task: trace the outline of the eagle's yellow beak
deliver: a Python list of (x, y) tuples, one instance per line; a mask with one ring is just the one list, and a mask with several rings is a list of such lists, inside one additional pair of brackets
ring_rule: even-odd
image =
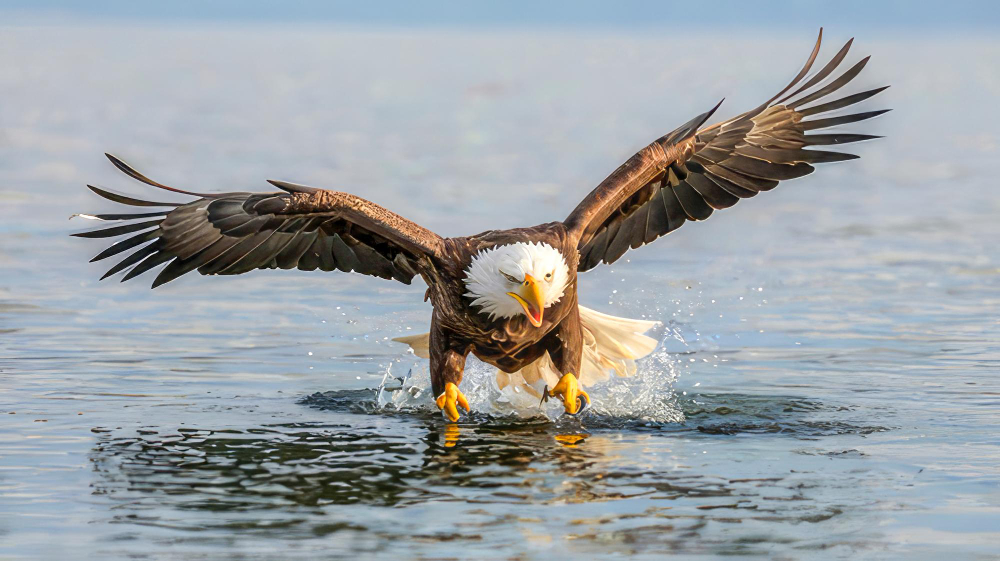
[(520, 287), (519, 292), (508, 292), (507, 294), (516, 300), (520, 303), (530, 323), (536, 327), (540, 327), (542, 323), (543, 311), (544, 307), (542, 294), (537, 282), (531, 275), (525, 273), (525, 279)]

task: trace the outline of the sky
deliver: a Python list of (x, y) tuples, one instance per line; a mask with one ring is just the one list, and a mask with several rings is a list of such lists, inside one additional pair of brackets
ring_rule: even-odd
[(296, 0), (277, 2), (258, 0), (218, 0), (210, 2), (183, 0), (168, 2), (135, 2), (131, 0), (2, 0), (0, 4), (0, 16), (7, 25), (44, 21), (109, 20), (135, 20), (149, 22), (272, 23), (302, 23), (368, 26), (521, 27), (594, 27), (644, 30), (683, 22), (693, 28), (724, 26), (742, 28), (768, 25), (843, 26), (858, 29), (993, 29), (1000, 26), (1000, 3), (983, 0), (942, 2), (894, 0), (790, 1), (747, 2), (732, 0), (709, 2), (679, 2), (647, 0), (608, 2), (593, 0), (535, 2), (528, 0), (513, 0), (502, 2), (475, 2), (455, 0), (436, 0), (417, 2), (390, 0), (379, 2)]

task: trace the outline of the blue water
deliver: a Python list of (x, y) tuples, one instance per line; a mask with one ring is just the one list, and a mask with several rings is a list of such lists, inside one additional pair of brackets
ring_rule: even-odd
[[(382, 380), (411, 375), (406, 387), (419, 390), (428, 366), (388, 339), (425, 330), (430, 318), (422, 287), (335, 273), (261, 272), (234, 278), (187, 277), (151, 292), (148, 279), (96, 282), (105, 269), (86, 261), (103, 246), (67, 236), (92, 224), (66, 220), (73, 212), (111, 209), (85, 189), (86, 182), (148, 196), (102, 158), (111, 150), (157, 180), (193, 190), (264, 190), (266, 177), (336, 188), (367, 196), (446, 236), (562, 219), (591, 188), (635, 150), (726, 96), (724, 116), (750, 108), (785, 84), (811, 46), (811, 29), (777, 39), (765, 33), (475, 32), (184, 26), (161, 28), (120, 25), (5, 28), (0, 36), (0, 552), (0, 559), (288, 559), (343, 558), (580, 559), (742, 555), (772, 558), (990, 558), (1000, 555), (1000, 195), (996, 181), (1000, 45), (987, 34), (859, 36), (852, 59), (874, 54), (856, 89), (893, 84), (866, 107), (896, 110), (850, 129), (888, 138), (851, 147), (862, 160), (833, 165), (679, 231), (581, 279), (581, 302), (602, 312), (661, 320), (661, 346), (632, 377), (594, 389), (595, 411), (581, 421), (497, 418), (488, 368), (474, 363), (463, 385), (479, 414), (456, 428), (446, 428), (425, 394), (375, 393)], [(829, 29), (828, 54), (852, 30)]]

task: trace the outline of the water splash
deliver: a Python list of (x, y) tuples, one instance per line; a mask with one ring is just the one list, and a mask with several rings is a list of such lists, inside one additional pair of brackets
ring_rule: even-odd
[[(678, 328), (667, 326), (663, 331), (657, 349), (649, 356), (638, 361), (635, 374), (628, 377), (615, 376), (588, 389), (593, 404), (588, 415), (625, 420), (638, 420), (659, 423), (675, 423), (684, 421), (684, 415), (677, 403), (676, 394), (673, 387), (681, 372), (683, 359), (677, 353), (669, 352), (663, 346), (667, 340), (684, 341)], [(496, 368), (469, 355), (461, 388), (477, 416), (524, 419), (541, 418), (556, 420), (562, 416), (563, 410), (557, 399), (542, 404), (537, 397), (519, 388), (509, 386), (501, 390), (496, 383)], [(397, 376), (392, 371), (394, 364), (390, 363), (386, 368), (382, 382), (375, 391), (375, 409), (381, 412), (406, 412), (437, 413), (432, 397), (428, 362), (423, 359), (411, 364), (405, 375)]]

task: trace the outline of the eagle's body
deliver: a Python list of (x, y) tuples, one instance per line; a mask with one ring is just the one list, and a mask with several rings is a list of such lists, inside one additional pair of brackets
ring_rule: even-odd
[(701, 128), (719, 105), (641, 149), (594, 189), (564, 221), (446, 239), (374, 203), (351, 194), (274, 181), (282, 192), (202, 194), (175, 189), (152, 181), (113, 156), (108, 156), (120, 170), (147, 184), (200, 198), (187, 203), (149, 202), (90, 187), (101, 196), (126, 205), (169, 208), (164, 211), (130, 214), (84, 215), (95, 219), (129, 221), (122, 225), (75, 235), (100, 238), (135, 233), (98, 254), (94, 261), (135, 249), (104, 276), (128, 269), (123, 281), (166, 263), (153, 283), (155, 287), (196, 269), (203, 274), (238, 274), (261, 268), (350, 271), (408, 283), (418, 275), (425, 281), (433, 312), (429, 334), (404, 338), (419, 356), (429, 356), (434, 395), (449, 419), (458, 420), (458, 407), (469, 407), (458, 388), (469, 353), (499, 368), (498, 385), (511, 383), (527, 388), (543, 379), (564, 402), (567, 412), (574, 413), (590, 399), (580, 387), (613, 371), (627, 375), (634, 367), (633, 361), (651, 351), (656, 342), (642, 335), (652, 322), (615, 318), (578, 306), (577, 274), (619, 259), (626, 251), (651, 242), (690, 221), (706, 220), (713, 212), (775, 187), (779, 181), (812, 173), (812, 164), (853, 159), (854, 155), (806, 148), (876, 138), (857, 134), (805, 134), (813, 130), (869, 119), (884, 110), (816, 119), (807, 118), (853, 105), (883, 91), (882, 87), (829, 101), (825, 98), (852, 80), (866, 64), (867, 57), (833, 80), (826, 80), (845, 58), (850, 41), (823, 68), (802, 84), (818, 54), (819, 40), (805, 66), (785, 89), (757, 108), (717, 124)]
[[(567, 286), (565, 295), (557, 302), (546, 308), (539, 327), (532, 326), (526, 315), (492, 319), (484, 314), (470, 314), (467, 293), (466, 274), (475, 255), (491, 248), (516, 244), (527, 240), (548, 245), (566, 256), (574, 256), (575, 248), (562, 223), (551, 223), (529, 228), (485, 232), (475, 236), (447, 239), (446, 246), (455, 267), (438, 273), (429, 279), (429, 293), (434, 312), (431, 324), (431, 358), (453, 352), (464, 355), (471, 351), (480, 359), (508, 373), (516, 372), (536, 360), (547, 350), (557, 364), (562, 362), (561, 355), (566, 354), (566, 365), (579, 371), (579, 330), (567, 330), (559, 329), (566, 319), (575, 313), (577, 305), (576, 285), (575, 281)], [(576, 278), (576, 259), (570, 259), (567, 263), (571, 278)]]

